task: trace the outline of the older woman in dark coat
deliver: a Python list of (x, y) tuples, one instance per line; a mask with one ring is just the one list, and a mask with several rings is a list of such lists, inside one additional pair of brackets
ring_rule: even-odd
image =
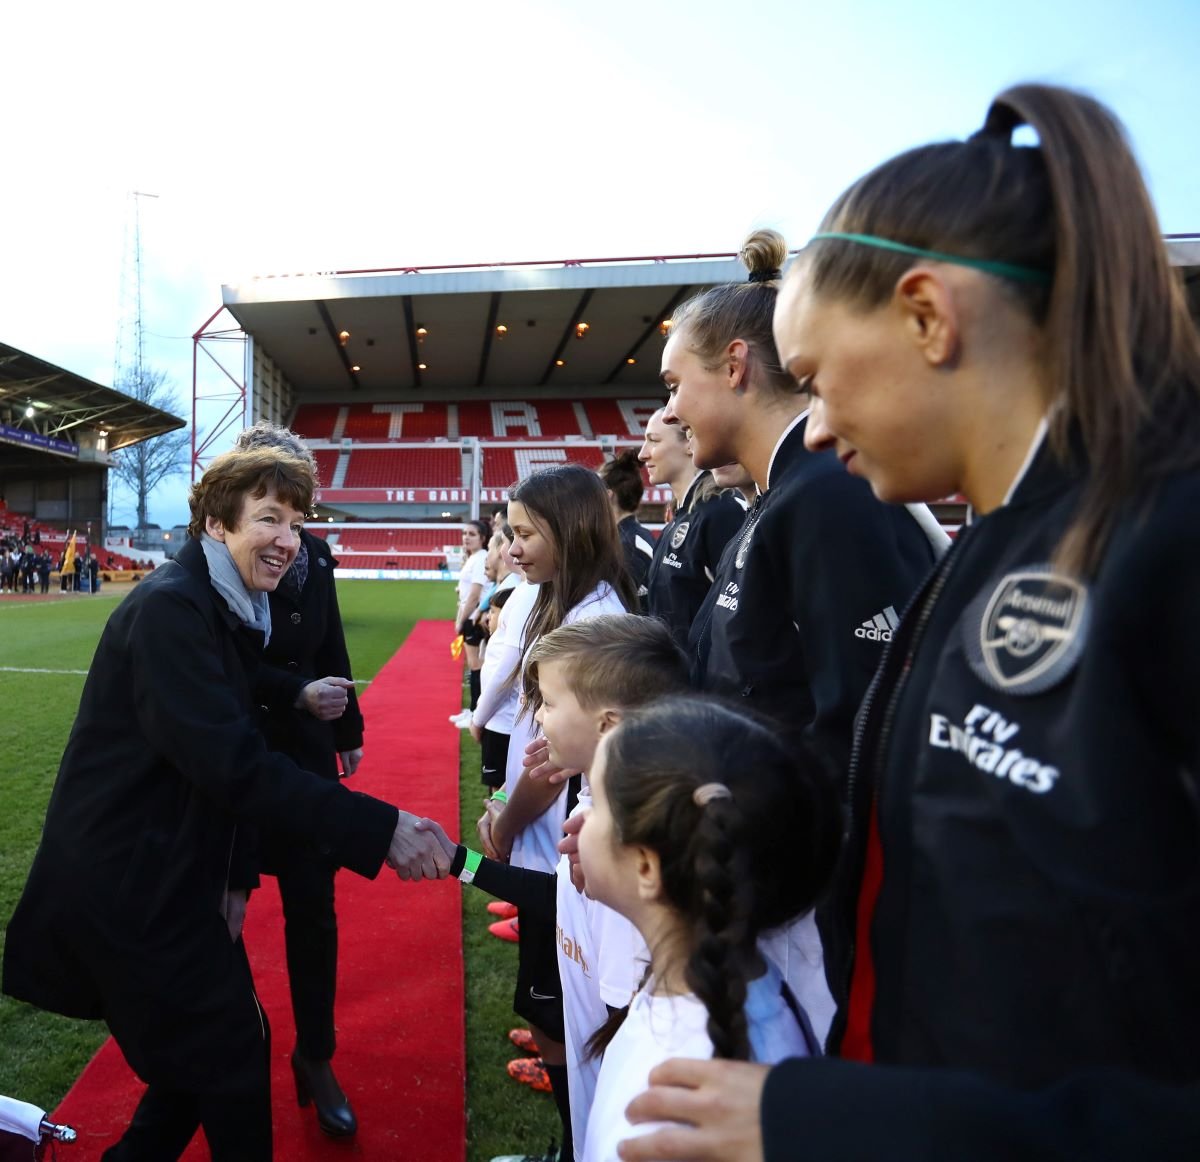
[(255, 714), (263, 684), (279, 683), (278, 697), (297, 699), (307, 683), (261, 666), (262, 643), (271, 631), (267, 598), (296, 557), (303, 514), (311, 502), (313, 479), (308, 463), (278, 451), (260, 450), (219, 456), (192, 491), (190, 539), (176, 559), (147, 577), (114, 612), (98, 645), (48, 810), (42, 841), (6, 938), (3, 987), (7, 994), (66, 1015), (104, 1019), (147, 1090), (123, 1139), (104, 1154), (108, 1162), (175, 1160), (201, 1125), (214, 1159), (265, 1162), (271, 1155), (267, 1025), (255, 995), (240, 932), (249, 877), (240, 867), (239, 829), (244, 824), (272, 825), (313, 841), (331, 861), (372, 878), (386, 860), (405, 878), (445, 874), (445, 859), (409, 814), (305, 770), (267, 747)]

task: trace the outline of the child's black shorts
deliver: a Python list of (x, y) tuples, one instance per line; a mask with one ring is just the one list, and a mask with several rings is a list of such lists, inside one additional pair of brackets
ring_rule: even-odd
[(544, 1032), (553, 1040), (565, 1042), (565, 1034), (562, 995), (558, 966), (557, 932), (555, 924), (521, 916), (519, 920), (518, 931), (519, 966), (513, 1008), (518, 1015)]
[(484, 785), (495, 789), (504, 786), (510, 738), (509, 734), (483, 728), (481, 739), (481, 780)]

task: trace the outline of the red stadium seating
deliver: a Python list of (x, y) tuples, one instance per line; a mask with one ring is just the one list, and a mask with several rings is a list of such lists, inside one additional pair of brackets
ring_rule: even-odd
[(461, 539), (461, 526), (450, 526), (443, 528), (416, 528), (401, 525), (393, 527), (373, 528), (358, 528), (350, 526), (327, 530), (338, 539), (330, 544), (336, 553), (347, 550), (362, 552), (440, 552), (444, 546), (459, 543)]
[(381, 449), (373, 448), (357, 449), (351, 453), (342, 488), (460, 488), (462, 484), (461, 456), (457, 447), (439, 447), (420, 446), (414, 447)]
[[(501, 502), (506, 491), (538, 468), (569, 462), (598, 470), (607, 455), (600, 442), (620, 450), (639, 447), (647, 420), (663, 401), (647, 388), (644, 394), (580, 400), (525, 398), (447, 402), (413, 400), (385, 403), (360, 402), (302, 404), (296, 411), (292, 427), (318, 445), (314, 450), (327, 503), (387, 504), (387, 517), (394, 517), (399, 505), (451, 506), (461, 513), (470, 499), (470, 462), (457, 440), (477, 440), (482, 462), (480, 502), (488, 509)], [(397, 536), (328, 529), (336, 551), (364, 554), (436, 552), (459, 539), (457, 532), (434, 530), (431, 535), (404, 528)], [(962, 519), (962, 498), (949, 498), (933, 507), (938, 519), (953, 535)], [(663, 489), (651, 489), (644, 470), (645, 504), (658, 505), (670, 500)]]
[(600, 467), (604, 459), (602, 449), (593, 446), (523, 447), (499, 447), (492, 445), (483, 445), (483, 488), (488, 489), (506, 489), (535, 470), (552, 464), (574, 462), (594, 470)]
[(319, 441), (349, 439), (374, 442), (396, 439), (432, 439), (448, 436), (447, 404), (421, 401), (416, 403), (301, 404), (297, 410), (291, 424), (292, 428), (306, 440)]
[(564, 400), (539, 400), (535, 401), (472, 401), (458, 405), (459, 435), (489, 439), (526, 439), (555, 438), (571, 435), (584, 436), (572, 403)]
[(346, 409), (346, 415), (341, 432), (342, 438), (348, 438), (360, 441), (382, 441), (388, 439), (392, 418), (388, 412), (376, 411), (368, 407), (357, 406)]
[(586, 401), (585, 406), (592, 431), (595, 436), (614, 436), (620, 439), (642, 439), (648, 417), (665, 404), (665, 399), (644, 398), (640, 399), (594, 399)]
[(395, 440), (431, 440), (450, 437), (450, 406), (457, 412), (457, 435), (490, 440), (556, 439), (571, 436), (591, 438), (603, 435), (626, 439), (641, 439), (647, 418), (663, 401), (645, 398), (591, 399), (581, 402), (588, 424), (583, 426), (573, 401), (559, 399), (467, 401), (453, 405), (430, 401), (412, 401), (401, 403), (303, 404), (298, 407), (290, 426), (305, 439), (316, 442), (349, 439), (359, 442), (379, 442)]
[(331, 486), (337, 465), (339, 454), (335, 449), (314, 449), (313, 454), (317, 465), (317, 469), (319, 485), (325, 487)]
[(292, 429), (303, 438), (311, 441), (332, 439), (340, 408), (339, 404), (303, 404), (297, 410), (291, 424)]
[(367, 441), (376, 441), (398, 439), (430, 439), (447, 436), (447, 407), (444, 403), (420, 402), (397, 404), (358, 404), (349, 406), (342, 434), (345, 438)]

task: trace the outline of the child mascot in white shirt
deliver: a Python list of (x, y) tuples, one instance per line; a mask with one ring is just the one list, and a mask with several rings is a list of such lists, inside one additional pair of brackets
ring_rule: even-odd
[(811, 909), (831, 873), (841, 832), (833, 779), (815, 760), (785, 744), (766, 726), (723, 704), (691, 696), (667, 698), (627, 715), (599, 744), (590, 772), (592, 807), (579, 835), (579, 856), (588, 895), (632, 921), (649, 948), (650, 968), (626, 1015), (618, 1014), (593, 1038), (592, 1049), (603, 1057), (587, 1129), (584, 1162), (615, 1162), (620, 1141), (656, 1128), (652, 1123), (633, 1127), (624, 1116), (627, 1104), (645, 1088), (652, 1067), (671, 1057), (722, 1058), (763, 1062), (820, 1053), (808, 1020), (774, 966), (758, 952), (759, 935)]

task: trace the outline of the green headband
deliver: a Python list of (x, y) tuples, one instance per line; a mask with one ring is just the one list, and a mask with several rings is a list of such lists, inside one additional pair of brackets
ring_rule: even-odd
[(972, 268), (1001, 277), (1021, 282), (1045, 285), (1051, 284), (1052, 278), (1049, 272), (1030, 267), (1002, 262), (955, 255), (919, 248), (888, 239), (865, 234), (836, 232), (821, 232), (813, 236), (812, 241), (823, 240), (841, 240), (909, 255)]

